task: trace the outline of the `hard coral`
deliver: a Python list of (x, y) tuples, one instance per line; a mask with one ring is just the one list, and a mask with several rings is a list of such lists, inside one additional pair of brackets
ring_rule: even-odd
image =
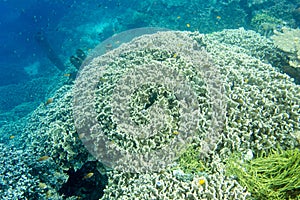
[(284, 65), (283, 68), (284, 71), (293, 77), (299, 82), (300, 80), (300, 29), (293, 29), (285, 27), (283, 27), (281, 31), (282, 32), (276, 31), (273, 32), (275, 33), (271, 38), (274, 42), (275, 45), (284, 52), (285, 52), (287, 56), (289, 59), (288, 65)]

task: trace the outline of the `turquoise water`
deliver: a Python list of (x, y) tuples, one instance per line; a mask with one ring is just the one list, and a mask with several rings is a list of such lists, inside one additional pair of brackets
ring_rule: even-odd
[[(268, 153), (279, 146), (284, 150), (299, 149), (300, 133), (300, 66), (300, 9), (298, 0), (162, 0), (130, 1), (118, 0), (98, 1), (46, 0), (21, 2), (12, 0), (1, 0), (0, 5), (0, 144), (1, 151), (0, 182), (0, 199), (188, 199), (258, 199), (259, 195), (242, 183), (240, 179), (225, 173), (226, 165), (229, 156), (239, 152), (243, 161), (248, 162), (258, 157), (264, 151)], [(120, 165), (107, 149), (94, 152), (94, 146), (107, 144), (123, 146), (125, 152), (146, 152), (149, 145), (151, 151), (170, 145), (173, 149), (168, 154), (178, 150), (169, 162), (160, 154), (163, 164), (146, 165), (146, 172), (141, 165)], [(101, 133), (109, 139), (99, 143), (95, 142), (93, 128), (85, 126), (95, 119), (99, 123)], [(299, 180), (293, 189), (279, 198), (299, 198)], [(152, 67), (156, 69), (146, 76), (135, 74), (138, 69), (146, 71)], [(149, 133), (148, 122), (161, 130)], [(180, 136), (185, 145), (170, 142)], [(190, 145), (197, 151), (184, 153)], [(126, 136), (128, 130), (141, 136)], [(114, 112), (124, 113), (119, 119)], [(140, 40), (130, 41), (144, 35)], [(97, 79), (95, 85), (88, 85)], [(132, 161), (140, 158), (133, 156)], [(154, 34), (149, 39), (147, 34)], [(133, 92), (126, 94), (133, 87)], [(136, 126), (144, 128), (135, 130)], [(88, 98), (97, 103), (91, 103)], [(96, 94), (90, 98), (89, 94)]]

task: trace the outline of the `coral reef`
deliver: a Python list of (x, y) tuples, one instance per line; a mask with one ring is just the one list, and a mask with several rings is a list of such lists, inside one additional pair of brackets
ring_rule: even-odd
[(245, 199), (251, 195), (242, 188), (237, 181), (227, 177), (220, 173), (197, 175), (188, 180), (183, 180), (171, 171), (166, 171), (159, 174), (155, 173), (139, 174), (132, 174), (113, 172), (115, 173), (110, 174), (110, 181), (102, 199), (177, 199), (181, 200), (186, 199)]
[(264, 13), (258, 13), (251, 19), (251, 23), (250, 24), (253, 29), (257, 31), (263, 35), (267, 37), (270, 37), (277, 28), (282, 26), (285, 25), (284, 21), (280, 19), (278, 19), (274, 17)]
[[(69, 177), (66, 172), (70, 169), (78, 170), (87, 161), (88, 155), (87, 151), (81, 144), (72, 121), (71, 86), (66, 85), (60, 88), (53, 97), (53, 102), (47, 106), (42, 103), (35, 111), (31, 113), (24, 119), (1, 126), (1, 131), (9, 133), (15, 137), (9, 138), (1, 136), (1, 148), (2, 158), (5, 159), (5, 170), (1, 171), (4, 175), (2, 182), (0, 182), (8, 187), (0, 191), (0, 196), (4, 199), (19, 199), (22, 197), (30, 199), (44, 199), (48, 198), (61, 199), (61, 194), (58, 193), (59, 190)], [(10, 148), (11, 144), (14, 148)], [(19, 172), (23, 174), (18, 175)]]
[[(299, 23), (294, 19), (293, 18), (293, 14), (295, 10), (295, 7), (297, 3), (294, 3), (288, 0), (276, 0), (272, 1), (268, 1), (267, 3), (257, 6), (263, 9), (257, 9), (259, 10), (254, 9), (255, 7), (252, 8), (252, 15), (254, 16), (258, 14), (259, 15), (266, 15), (275, 19), (278, 20), (282, 21), (284, 26), (293, 27), (297, 27), (297, 23)], [(280, 28), (280, 23), (279, 26)]]
[[(244, 150), (251, 146), (254, 152), (271, 148), (278, 142), (293, 147), (298, 144), (291, 138), (291, 134), (299, 129), (299, 94), (299, 86), (295, 85), (292, 79), (276, 70), (270, 64), (275, 58), (276, 54), (269, 54), (268, 51), (260, 51), (262, 54), (267, 53), (265, 64), (258, 60), (261, 56), (258, 54), (252, 54), (250, 49), (253, 44), (251, 41), (260, 36), (254, 32), (240, 29), (236, 31), (226, 30), (219, 33), (203, 36), (201, 40), (210, 54), (214, 59), (215, 63), (221, 66), (222, 71), (226, 74), (226, 81), (228, 85), (226, 92), (229, 98), (227, 113), (228, 127), (224, 129), (227, 131), (225, 138), (231, 135), (233, 138), (237, 132)], [(254, 44), (258, 50), (268, 44), (268, 40), (262, 37)], [(224, 42), (223, 36), (218, 39), (213, 35), (223, 35), (230, 34), (232, 39)], [(239, 149), (237, 141), (230, 149)], [(244, 50), (243, 46), (249, 50)], [(209, 39), (205, 42), (205, 38)]]
[(6, 124), (10, 121), (16, 121), (27, 115), (39, 106), (41, 102), (45, 101), (46, 95), (51, 95), (64, 84), (65, 80), (61, 75), (55, 75), (51, 74), (51, 78), (47, 73), (47, 77), (39, 77), (26, 82), (12, 85), (8, 85), (0, 87), (0, 127), (5, 124)]
[(300, 31), (299, 29), (295, 29), (284, 27), (283, 27), (281, 31), (277, 31), (273, 32), (276, 33), (271, 37), (274, 42), (275, 45), (284, 52), (285, 52), (289, 59), (288, 65), (284, 65), (283, 67), (286, 72), (297, 79), (299, 82), (300, 80)]
[[(132, 153), (165, 147), (174, 140), (189, 131), (191, 137), (184, 142), (188, 149), (175, 147), (167, 153), (179, 153), (172, 158), (166, 167), (161, 169), (137, 174), (117, 167), (108, 173), (109, 180), (102, 199), (248, 199), (256, 194), (245, 186), (237, 177), (226, 174), (226, 163), (232, 154), (239, 152), (241, 157), (248, 162), (253, 162), (264, 152), (270, 152), (279, 145), (285, 152), (299, 147), (300, 89), (288, 75), (279, 72), (277, 64), (281, 62), (281, 57), (270, 40), (252, 31), (238, 29), (206, 34), (194, 32), (161, 32), (151, 35), (144, 35), (105, 54), (92, 60), (88, 68), (81, 72), (87, 79), (81, 84), (96, 84), (90, 92), (95, 94), (91, 108), (97, 114), (95, 119), (106, 135), (112, 138), (111, 145), (121, 147), (125, 152)], [(73, 112), (72, 98), (78, 89), (70, 85), (64, 85), (52, 97), (53, 101), (47, 105), (42, 104), (24, 120), (2, 126), (0, 131), (8, 133), (9, 137), (1, 135), (1, 158), (5, 164), (5, 169), (1, 165), (1, 185), (0, 196), (4, 199), (19, 199), (24, 196), (30, 199), (61, 199), (67, 195), (69, 199), (84, 198), (88, 195), (83, 192), (65, 193), (66, 184), (75, 179), (74, 174), (79, 175), (81, 181), (95, 181), (95, 185), (100, 185), (104, 168), (97, 173), (84, 167), (95, 160), (79, 140), (85, 137), (75, 129), (80, 112)], [(159, 126), (156, 135), (129, 134), (124, 123), (114, 114), (123, 112), (130, 116), (135, 124), (147, 124), (149, 119), (156, 123), (166, 122), (166, 128)], [(137, 90), (129, 95), (128, 90), (137, 79), (128, 79), (133, 72), (135, 77), (147, 78), (133, 68), (149, 71), (149, 80), (153, 81), (154, 75), (165, 75), (152, 84), (141, 85), (136, 81)], [(179, 118), (192, 110), (180, 110), (186, 101), (198, 106), (193, 111), (197, 112), (186, 116), (199, 117), (194, 128), (184, 132), (184, 128), (194, 124), (193, 120)], [(183, 87), (191, 97), (184, 100), (178, 89)], [(124, 100), (114, 92), (124, 93)], [(79, 103), (86, 103), (85, 99), (77, 99)], [(89, 109), (81, 111), (89, 115)], [(121, 131), (114, 131), (118, 125)], [(81, 95), (89, 95), (86, 90)], [(94, 71), (100, 66), (102, 70)], [(95, 78), (94, 74), (102, 75)]]
[[(195, 1), (169, 1), (171, 0), (158, 1), (146, 0), (138, 2), (126, 2), (126, 6), (133, 6), (129, 9), (119, 10), (123, 8), (117, 7), (112, 12), (104, 6), (98, 7), (98, 2), (91, 2), (82, 4), (74, 4), (73, 12), (66, 16), (60, 22), (58, 28), (69, 40), (65, 40), (62, 46), (63, 50), (64, 58), (67, 59), (74, 53), (69, 50), (80, 48), (87, 52), (95, 47), (99, 42), (104, 40), (112, 35), (123, 31), (141, 27), (162, 27), (174, 30), (178, 30), (199, 31), (203, 33), (207, 33), (224, 29), (235, 28), (243, 26), (247, 26), (247, 14), (239, 5), (239, 0), (235, 0), (228, 6), (223, 6), (223, 4), (228, 4), (229, 0), (215, 1), (217, 0), (203, 2)], [(90, 12), (81, 12), (81, 10), (87, 9), (86, 6), (89, 6)], [(118, 18), (112, 18), (111, 15), (117, 12)], [(190, 28), (185, 25), (190, 23)], [(84, 25), (80, 22), (85, 21)], [(171, 15), (169, 10), (172, 9)], [(75, 43), (71, 41), (76, 41)]]
[(20, 149), (17, 149), (13, 147), (10, 147), (2, 143), (0, 144), (1, 154), (1, 163), (0, 170), (1, 174), (0, 179), (0, 193), (2, 199), (17, 199), (21, 197), (28, 198), (38, 198), (33, 194), (37, 191), (33, 187), (38, 184), (38, 179), (30, 173), (31, 170), (28, 166), (28, 161), (29, 163), (33, 160), (31, 154), (34, 152), (26, 150), (26, 152)]
[(249, 8), (250, 7), (259, 5), (270, 1), (271, 0), (249, 0), (248, 3)]
[[(188, 198), (193, 199), (205, 198), (210, 199), (245, 199), (251, 195), (232, 177), (225, 175), (224, 162), (232, 152), (241, 152), (243, 158), (249, 160), (260, 155), (262, 151), (270, 151), (278, 144), (287, 149), (299, 148), (299, 143), (294, 136), (299, 129), (299, 86), (295, 85), (292, 79), (276, 70), (268, 63), (278, 59), (271, 49), (257, 53), (252, 49), (262, 49), (266, 46), (273, 46), (269, 40), (253, 32), (241, 29), (237, 30), (227, 30), (217, 33), (205, 35), (201, 35), (194, 33), (189, 35), (208, 51), (214, 61), (216, 69), (220, 67), (221, 73), (226, 81), (225, 92), (228, 97), (226, 121), (221, 141), (215, 141), (218, 147), (209, 157), (202, 157), (201, 153), (206, 150), (200, 145), (199, 155), (193, 158), (201, 161), (208, 170), (199, 169), (189, 175), (190, 164), (196, 161), (187, 162), (175, 162), (173, 167), (164, 169), (159, 173), (143, 174), (137, 175), (115, 171), (111, 174), (109, 185), (105, 191), (103, 199), (117, 199), (122, 198), (126, 199), (139, 198), (150, 199), (171, 198), (184, 199)], [(260, 56), (265, 57), (265, 62), (260, 62)], [(209, 139), (211, 135), (198, 135)], [(217, 190), (222, 187), (222, 191)]]
[(300, 29), (293, 29), (285, 27), (283, 27), (281, 32), (277, 31), (275, 31), (275, 35), (271, 37), (273, 40), (275, 45), (283, 51), (287, 53), (290, 59), (289, 63), (292, 67), (299, 68), (300, 68)]
[[(225, 116), (224, 108), (225, 104), (223, 97), (221, 77), (218, 77), (218, 70), (209, 61), (205, 52), (199, 49), (194, 41), (184, 35), (174, 32), (163, 32), (156, 35), (142, 37), (129, 44), (124, 44), (119, 48), (111, 51), (101, 57), (96, 58), (80, 72), (75, 85), (74, 116), (78, 134), (85, 133), (84, 142), (91, 153), (99, 159), (117, 166), (121, 164), (122, 168), (127, 170), (140, 171), (139, 167), (135, 166), (132, 161), (140, 162), (142, 167), (151, 170), (157, 170), (161, 168), (176, 156), (185, 145), (182, 141), (189, 142), (196, 133), (205, 131), (209, 136), (205, 142), (204, 137), (199, 141), (206, 149), (203, 154), (213, 152), (216, 147), (214, 142), (207, 144), (209, 140), (218, 141), (219, 136), (218, 131)], [(116, 156), (105, 157), (113, 150), (115, 145), (121, 148)], [(93, 111), (95, 97), (97, 110)], [(91, 121), (96, 118), (98, 122)], [(195, 56), (198, 60), (192, 60)], [(210, 94), (209, 98), (204, 96)], [(89, 115), (84, 114), (88, 111)], [(94, 130), (89, 132), (86, 130)]]
[[(277, 49), (273, 42), (269, 38), (263, 37), (259, 34), (252, 30), (246, 31), (243, 27), (238, 29), (231, 29), (213, 33), (206, 36), (214, 43), (218, 42), (216, 45), (221, 42), (223, 45), (230, 46), (234, 47), (236, 52), (237, 51), (240, 53), (246, 54), (252, 57), (254, 57), (267, 64), (271, 64), (276, 69), (280, 70), (280, 66), (287, 62), (283, 53)], [(199, 41), (200, 43), (204, 40), (200, 37)]]

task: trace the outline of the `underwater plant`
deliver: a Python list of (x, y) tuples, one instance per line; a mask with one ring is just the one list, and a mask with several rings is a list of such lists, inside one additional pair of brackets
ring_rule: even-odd
[(276, 200), (289, 199), (299, 199), (300, 195), (300, 153), (299, 149), (285, 150), (287, 151), (281, 149), (277, 150), (273, 150), (268, 156), (265, 151), (261, 156), (254, 159), (249, 162), (239, 162), (241, 156), (234, 155), (230, 158), (227, 164), (227, 171), (228, 175), (233, 175), (237, 178), (239, 183), (243, 186), (245, 186), (255, 199), (261, 199), (259, 200), (270, 199)]
[(199, 172), (203, 172), (208, 170), (201, 159), (200, 158), (200, 154), (201, 150), (199, 146), (195, 147), (195, 145), (190, 145), (181, 155), (178, 159), (178, 162), (180, 167), (185, 173), (190, 174)]

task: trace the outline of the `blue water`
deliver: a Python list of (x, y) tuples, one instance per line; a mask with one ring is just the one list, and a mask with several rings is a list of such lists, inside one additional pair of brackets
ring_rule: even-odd
[(16, 1), (2, 1), (0, 9), (1, 15), (1, 20), (0, 24), (1, 32), (0, 42), (1, 48), (0, 56), (1, 62), (1, 80), (0, 85), (13, 84), (19, 83), (28, 79), (29, 77), (23, 72), (24, 65), (32, 63), (32, 60), (39, 60), (43, 55), (40, 51), (39, 47), (34, 38), (37, 33), (42, 30), (46, 32), (52, 32), (55, 30), (55, 26), (68, 10), (72, 4), (72, 1), (67, 2), (63, 1), (54, 2), (50, 1), (28, 1), (24, 2)]
[(251, 0), (239, 0), (235, 1), (225, 0), (148, 0), (144, 1), (138, 0), (86, 0), (0, 0), (0, 127), (21, 120), (36, 109), (41, 104), (47, 105), (55, 91), (64, 85), (72, 84), (73, 79), (81, 63), (72, 63), (71, 58), (79, 58), (78, 49), (87, 56), (98, 44), (110, 37), (123, 31), (143, 27), (155, 27), (183, 31), (198, 31), (202, 33), (211, 33), (228, 29), (236, 29), (242, 27), (248, 30), (253, 30), (269, 38), (272, 33), (273, 29), (269, 32), (265, 30), (261, 24), (256, 26), (253, 22), (254, 17), (259, 13), (266, 13), (273, 18), (264, 20), (269, 21), (275, 18), (279, 21), (273, 21), (274, 29), (280, 29), (283, 25), (293, 28), (298, 28), (300, 21), (299, 1), (292, 0), (278, 1), (264, 1), (264, 3), (250, 5)]
[[(24, 2), (16, 1), (1, 1), (0, 8), (0, 48), (0, 85), (3, 95), (0, 106), (1, 113), (9, 111), (19, 105), (29, 102), (30, 104), (26, 106), (26, 111), (16, 114), (22, 116), (35, 108), (39, 103), (44, 101), (49, 93), (49, 88), (59, 86), (55, 80), (51, 86), (51, 79), (56, 76), (63, 77), (65, 67), (65, 63), (77, 48), (83, 48), (79, 42), (81, 35), (71, 35), (76, 27), (86, 23), (89, 23), (100, 19), (104, 21), (103, 16), (107, 19), (117, 16), (116, 9), (121, 11), (120, 6), (116, 1), (95, 2), (91, 1), (59, 1), (28, 1)], [(92, 48), (101, 41), (114, 34), (112, 25), (103, 32), (90, 40), (87, 48)], [(62, 20), (66, 16), (74, 17), (74, 21)], [(43, 78), (45, 80), (37, 80), (38, 85), (34, 84), (32, 85), (30, 81)], [(96, 12), (95, 16), (90, 15), (90, 12)], [(62, 43), (66, 43), (68, 46), (64, 48)], [(130, 6), (134, 6), (133, 2)]]

